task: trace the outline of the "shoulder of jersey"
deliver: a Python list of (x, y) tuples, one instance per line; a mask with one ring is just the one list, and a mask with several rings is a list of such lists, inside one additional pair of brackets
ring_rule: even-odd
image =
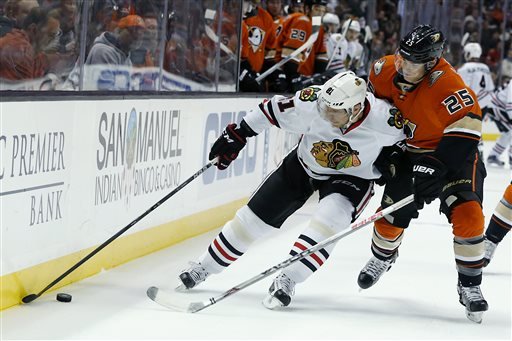
[(372, 93), (367, 91), (366, 98), (370, 106), (370, 111), (371, 109), (372, 116), (374, 116), (384, 111), (386, 116), (388, 111), (393, 107), (387, 100), (378, 98)]
[(453, 67), (443, 58), (439, 62), (429, 74), (427, 79), (429, 88), (444, 89), (451, 91), (455, 88), (460, 89), (467, 87), (463, 80)]
[(269, 21), (273, 23), (273, 21), (272, 17), (268, 11), (261, 7), (258, 7), (259, 15), (263, 17), (265, 21)]
[(303, 108), (308, 107), (314, 105), (316, 108), (316, 103), (320, 95), (323, 85), (313, 85), (303, 89), (296, 92), (294, 98), (295, 106)]
[(391, 72), (395, 72), (394, 60), (394, 56), (390, 55), (388, 55), (379, 59), (373, 63), (371, 73), (376, 77), (382, 74), (388, 73)]

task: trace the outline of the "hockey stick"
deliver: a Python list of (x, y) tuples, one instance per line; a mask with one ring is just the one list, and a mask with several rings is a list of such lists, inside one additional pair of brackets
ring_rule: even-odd
[(297, 56), (305, 50), (313, 45), (316, 41), (318, 37), (319, 32), (321, 25), (321, 16), (316, 16), (312, 18), (312, 34), (302, 46), (295, 50), (289, 55), (271, 67), (263, 73), (256, 78), (255, 80), (259, 83), (272, 73), (278, 68)]
[(327, 67), (326, 65), (326, 70), (328, 70), (331, 64), (336, 53), (336, 51), (339, 46), (340, 42), (345, 39), (346, 41), (346, 35), (350, 26), (352, 22), (352, 17), (350, 20), (349, 18), (349, 23), (346, 29), (342, 32), (342, 36), (337, 42), (333, 51), (333, 53), (328, 62)]
[(146, 216), (183, 188), (217, 162), (216, 158), (204, 166), (198, 171), (165, 196), (147, 210), (110, 238), (91, 252), (65, 272), (47, 286), (37, 294), (30, 294), (22, 298), (22, 303), (30, 303), (36, 299), (75, 270), (121, 235)]
[(221, 42), (216, 34), (208, 24), (209, 21), (213, 21), (215, 17), (216, 13), (216, 11), (214, 10), (206, 9), (204, 17), (205, 18), (207, 22), (205, 24), (205, 32), (209, 39), (213, 41), (215, 44), (219, 44), (220, 45), (220, 49), (226, 53), (231, 58), (235, 60), (237, 59), (236, 56), (233, 51), (230, 50), (225, 44)]
[(256, 283), (281, 269), (285, 268), (294, 263), (360, 229), (361, 228), (409, 204), (413, 201), (414, 197), (411, 193), (411, 195), (390, 206), (387, 207), (367, 218), (357, 223), (353, 223), (350, 227), (311, 247), (301, 252), (249, 279), (228, 290), (216, 297), (212, 297), (204, 301), (188, 303), (188, 306), (182, 307), (177, 305), (172, 295), (153, 286), (147, 289), (147, 296), (154, 301), (159, 304), (170, 309), (183, 312), (195, 313), (215, 304), (224, 299)]

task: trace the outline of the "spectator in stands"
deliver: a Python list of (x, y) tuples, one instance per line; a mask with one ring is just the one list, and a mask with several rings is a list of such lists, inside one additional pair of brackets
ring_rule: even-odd
[(39, 78), (44, 76), (48, 70), (48, 58), (43, 52), (50, 42), (52, 42), (60, 33), (60, 26), (59, 21), (49, 15), (48, 12), (38, 7), (31, 10), (25, 19), (21, 30), (15, 28), (0, 39), (0, 78), (12, 80), (22, 80)]
[(113, 32), (105, 32), (96, 38), (87, 58), (85, 64), (102, 64), (125, 65), (133, 65), (129, 57), (130, 51), (135, 49), (140, 46), (143, 32), (145, 28), (144, 20), (139, 15), (129, 15), (119, 20), (117, 29)]
[(20, 29), (26, 17), (30, 11), (34, 8), (39, 7), (37, 0), (7, 0), (5, 4), (4, 9), (5, 14), (2, 16), (0, 16), (0, 37), (4, 36), (14, 28)]
[(157, 46), (158, 48), (158, 22), (157, 18), (155, 14), (146, 14), (142, 16), (144, 21), (145, 28), (142, 37), (142, 41), (140, 47), (131, 51), (130, 56), (133, 66), (140, 67), (150, 67), (158, 65), (157, 59), (158, 55)]
[(56, 48), (57, 52), (63, 54), (76, 52), (76, 41), (75, 22), (77, 19), (77, 8), (74, 0), (61, 0), (55, 8), (50, 11), (50, 15), (53, 16), (59, 20), (62, 33), (59, 38), (57, 42), (58, 46)]

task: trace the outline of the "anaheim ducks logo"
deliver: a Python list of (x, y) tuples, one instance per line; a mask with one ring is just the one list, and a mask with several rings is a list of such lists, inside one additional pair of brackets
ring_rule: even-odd
[(433, 71), (429, 76), (429, 87), (432, 87), (435, 82), (439, 79), (444, 72), (445, 71)]
[(250, 27), (249, 26), (248, 35), (248, 39), (251, 46), (254, 52), (256, 52), (262, 45), (263, 39), (264, 41), (265, 32), (258, 27), (254, 26)]
[(313, 143), (313, 147), (310, 151), (318, 164), (323, 167), (339, 170), (339, 169), (344, 168), (356, 167), (360, 165), (361, 161), (358, 157), (359, 152), (352, 149), (349, 144), (340, 140), (336, 139), (331, 142), (322, 141)]
[(320, 90), (320, 88), (316, 87), (309, 87), (304, 89), (300, 92), (299, 99), (302, 101), (310, 101), (312, 102), (318, 99), (318, 94), (317, 94)]
[(431, 37), (430, 38), (432, 43), (437, 43), (435, 42), (439, 41), (440, 37), (440, 33), (438, 33), (431, 35)]
[(385, 59), (381, 59), (374, 63), (374, 71), (375, 75), (379, 75), (382, 70), (383, 67), (385, 63)]
[(416, 124), (415, 124), (408, 119), (404, 117), (400, 110), (396, 108), (391, 108), (389, 112), (391, 116), (388, 120), (387, 122), (390, 126), (395, 127), (398, 129), (404, 129), (404, 133), (405, 133), (408, 139), (409, 139), (413, 138), (416, 127)]

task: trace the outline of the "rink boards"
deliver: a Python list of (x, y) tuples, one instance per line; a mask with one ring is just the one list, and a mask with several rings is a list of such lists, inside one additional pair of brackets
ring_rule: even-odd
[[(2, 166), (0, 170), (1, 228), (1, 309), (18, 304), (26, 294), (38, 292), (95, 248), (114, 235), (206, 164), (210, 147), (228, 123), (241, 120), (247, 110), (257, 106), (263, 97), (232, 98), (202, 98), (196, 97), (169, 99), (8, 102), (1, 103), (0, 149)], [(273, 129), (249, 140), (248, 144), (230, 168), (222, 172), (212, 167), (180, 191), (54, 287), (60, 287), (218, 227), (231, 218), (236, 210), (246, 202), (251, 192), (298, 138)]]
[[(1, 264), (1, 310), (17, 304), (25, 295), (38, 292), (73, 265), (148, 209), (207, 163), (210, 146), (228, 123), (241, 120), (248, 110), (255, 107), (263, 97), (216, 97), (195, 95), (182, 98), (156, 99), (109, 99), (2, 102), (0, 135)], [(252, 189), (276, 166), (283, 156), (297, 142), (297, 137), (274, 128), (252, 139), (231, 167), (221, 172), (212, 167), (59, 283), (53, 289), (63, 286), (218, 227), (231, 218), (236, 210), (247, 201)], [(484, 138), (496, 138), (497, 129), (492, 125), (484, 121)]]

